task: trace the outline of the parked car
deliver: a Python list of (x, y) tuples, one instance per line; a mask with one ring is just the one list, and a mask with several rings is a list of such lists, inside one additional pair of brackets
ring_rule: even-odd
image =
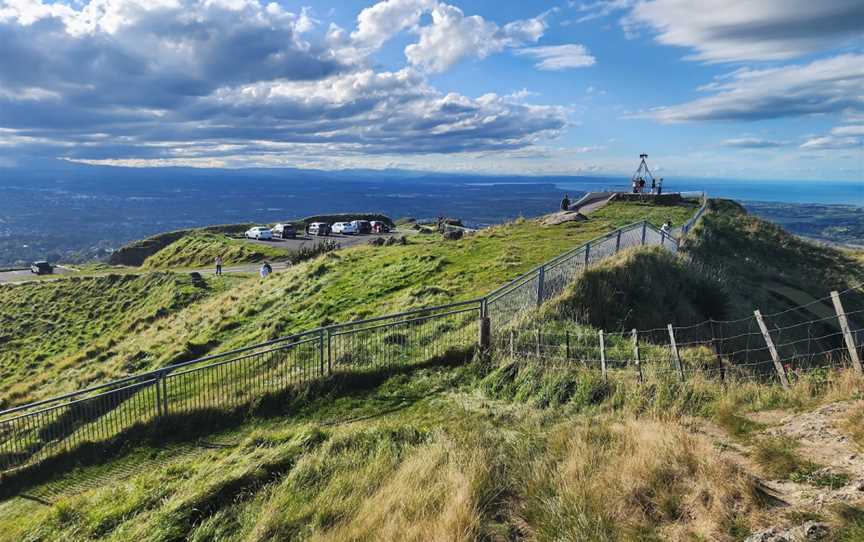
[(265, 227), (253, 227), (245, 232), (245, 237), (250, 239), (263, 240), (270, 240), (274, 237), (270, 229)]
[(356, 220), (350, 223), (356, 227), (357, 233), (362, 234), (367, 234), (372, 233), (372, 227), (369, 221), (363, 220)]
[(348, 222), (337, 222), (333, 224), (331, 229), (333, 233), (346, 234), (344, 235), (357, 234), (358, 232), (356, 226), (352, 223)]
[(381, 221), (372, 221), (370, 222), (372, 233), (388, 233), (390, 230), (389, 226), (385, 222)]
[(293, 224), (288, 223), (286, 224), (276, 224), (271, 230), (273, 237), (284, 239), (291, 239), (296, 238), (296, 229)]
[(320, 222), (314, 222), (308, 225), (307, 231), (309, 235), (324, 236), (329, 235), (330, 231), (330, 226), (328, 223)]
[(37, 261), (32, 263), (30, 269), (32, 273), (39, 275), (53, 274), (54, 268), (49, 262), (45, 261)]

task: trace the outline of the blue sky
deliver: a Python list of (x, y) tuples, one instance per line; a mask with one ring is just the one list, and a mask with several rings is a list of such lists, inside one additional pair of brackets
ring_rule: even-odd
[(655, 168), (668, 175), (742, 178), (864, 180), (864, 4), (858, 0), (789, 0), (731, 1), (639, 0), (527, 2), (436, 0), (335, 1), (263, 3), (256, 0), (104, 0), (59, 2), (0, 0), (0, 166), (26, 165), (59, 159), (126, 166), (391, 168), (482, 173), (615, 175), (630, 172), (640, 152), (648, 153)]

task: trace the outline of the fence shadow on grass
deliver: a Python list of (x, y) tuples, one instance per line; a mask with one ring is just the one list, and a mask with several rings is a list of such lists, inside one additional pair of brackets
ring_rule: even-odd
[[(109, 460), (118, 459), (142, 445), (159, 446), (199, 443), (205, 438), (224, 431), (234, 429), (253, 419), (271, 419), (302, 412), (311, 402), (325, 397), (340, 398), (366, 395), (394, 376), (409, 375), (419, 370), (459, 366), (470, 360), (474, 352), (474, 347), (466, 349), (456, 349), (422, 362), (354, 373), (344, 372), (294, 388), (267, 394), (241, 405), (225, 409), (207, 408), (196, 411), (171, 414), (132, 426), (108, 439), (98, 442), (85, 442), (71, 450), (63, 452), (32, 465), (3, 474), (0, 478), (0, 501), (20, 495), (32, 488), (49, 482), (75, 470), (104, 464)], [(401, 394), (390, 398), (378, 413), (351, 418), (347, 422), (371, 418), (400, 410), (424, 398), (425, 394)], [(327, 425), (333, 425), (344, 422), (327, 422)]]

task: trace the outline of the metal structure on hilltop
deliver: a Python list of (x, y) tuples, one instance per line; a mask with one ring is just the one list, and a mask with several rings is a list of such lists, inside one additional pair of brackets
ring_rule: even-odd
[(635, 181), (643, 180), (649, 185), (655, 182), (655, 179), (648, 166), (646, 160), (648, 155), (643, 152), (640, 156), (641, 161), (636, 171), (630, 180)]

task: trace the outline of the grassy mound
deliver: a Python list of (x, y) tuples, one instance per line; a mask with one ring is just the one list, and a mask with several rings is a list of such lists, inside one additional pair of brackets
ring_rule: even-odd
[[(106, 351), (123, 340), (155, 325), (169, 315), (174, 314), (222, 290), (233, 282), (216, 283), (196, 277), (171, 273), (149, 273), (142, 275), (110, 275), (24, 284), (0, 288), (0, 389), (4, 405), (76, 388), (81, 364), (88, 364), (97, 375), (101, 371)], [(131, 359), (125, 370), (135, 370), (135, 363)]]
[(291, 251), (274, 246), (250, 243), (240, 239), (233, 239), (221, 234), (201, 233), (194, 233), (182, 237), (156, 252), (144, 260), (142, 267), (146, 269), (193, 268), (208, 267), (214, 265), (214, 261), (217, 256), (222, 256), (224, 265), (229, 265), (260, 262), (266, 260), (274, 261), (289, 258)]
[(725, 291), (720, 283), (702, 274), (699, 269), (686, 264), (684, 260), (658, 247), (627, 251), (588, 270), (558, 298), (543, 309), (541, 317), (577, 321), (605, 330), (649, 329), (663, 327), (668, 323), (680, 325), (703, 321), (709, 318), (723, 319), (728, 312)]

